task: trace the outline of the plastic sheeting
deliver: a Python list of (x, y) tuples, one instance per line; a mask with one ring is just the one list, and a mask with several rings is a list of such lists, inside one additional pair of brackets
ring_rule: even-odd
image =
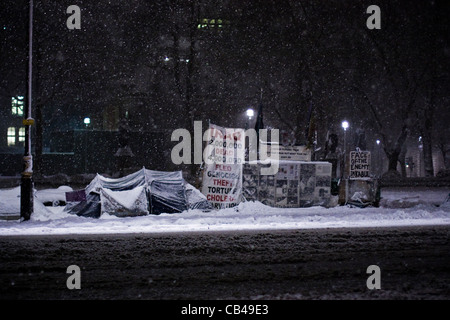
[[(149, 214), (174, 213), (182, 212), (188, 209), (209, 209), (209, 204), (205, 197), (204, 198), (198, 190), (192, 191), (193, 187), (184, 181), (181, 171), (169, 172), (149, 170), (144, 168), (143, 169), (121, 178), (115, 179), (105, 177), (98, 174), (85, 189), (86, 195), (86, 201), (82, 201), (78, 203), (67, 204), (66, 211), (81, 216), (98, 218), (104, 213), (111, 214), (122, 217), (125, 216), (133, 216)], [(195, 197), (187, 196), (186, 191), (187, 184), (189, 190), (188, 194), (190, 195), (194, 192)]]
[(197, 209), (205, 211), (209, 211), (213, 210), (213, 206), (212, 205), (207, 199), (204, 194), (200, 192), (200, 191), (190, 184), (186, 184), (186, 195), (189, 207), (189, 209)]
[(108, 189), (102, 188), (100, 197), (101, 201), (101, 212), (102, 214), (106, 213), (112, 215), (120, 217), (127, 216), (135, 216), (146, 215), (149, 213), (148, 208), (148, 202), (145, 189), (142, 185), (131, 190), (119, 191), (113, 191)]
[(188, 209), (187, 199), (186, 199), (184, 183), (179, 181), (156, 180), (150, 183), (150, 206), (152, 214), (167, 213), (174, 213), (183, 211)]
[(80, 216), (92, 218), (99, 218), (101, 215), (101, 210), (100, 195), (95, 193), (91, 193), (86, 195), (86, 200), (79, 202), (67, 202), (65, 209), (68, 212)]

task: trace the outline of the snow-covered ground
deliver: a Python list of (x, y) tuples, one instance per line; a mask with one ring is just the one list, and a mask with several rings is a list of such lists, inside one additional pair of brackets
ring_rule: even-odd
[[(30, 220), (26, 222), (20, 222), (16, 220), (0, 220), (0, 235), (35, 235), (70, 234), (138, 233), (237, 230), (324, 228), (404, 226), (423, 225), (450, 225), (450, 203), (443, 204), (448, 195), (450, 190), (446, 188), (430, 189), (382, 189), (382, 199), (380, 208), (369, 207), (363, 208), (344, 206), (340, 206), (329, 208), (320, 207), (300, 208), (273, 208), (258, 202), (243, 202), (238, 207), (208, 212), (203, 212), (199, 210), (191, 210), (176, 214), (151, 215), (136, 217), (119, 217), (103, 214), (99, 219), (79, 217), (65, 213), (62, 206), (47, 207), (42, 204), (49, 201), (56, 203), (65, 199), (65, 191), (71, 191), (70, 187), (63, 186), (57, 189), (43, 190), (36, 192), (34, 212)], [(12, 213), (17, 215), (20, 211), (20, 188), (0, 190), (0, 216), (4, 218)]]

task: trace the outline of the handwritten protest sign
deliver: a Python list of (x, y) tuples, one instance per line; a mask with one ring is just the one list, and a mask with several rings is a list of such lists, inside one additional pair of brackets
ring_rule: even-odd
[(232, 207), (240, 203), (242, 196), (242, 166), (244, 161), (245, 139), (245, 133), (243, 129), (224, 128), (211, 124), (208, 133), (206, 152), (205, 157), (207, 160), (203, 175), (202, 192), (213, 206), (218, 209)]
[(370, 178), (371, 154), (369, 151), (350, 151), (350, 174), (349, 179), (361, 179)]

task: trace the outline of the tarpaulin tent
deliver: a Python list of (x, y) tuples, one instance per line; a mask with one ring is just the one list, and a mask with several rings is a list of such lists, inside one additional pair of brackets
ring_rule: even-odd
[(122, 217), (127, 216), (137, 216), (151, 214), (172, 213), (176, 213), (191, 209), (211, 210), (212, 206), (200, 192), (184, 180), (181, 171), (169, 172), (149, 170), (144, 168), (134, 173), (117, 179), (104, 177), (98, 174), (84, 190), (72, 192), (66, 194), (67, 202), (66, 211), (79, 216), (98, 218), (104, 213)]

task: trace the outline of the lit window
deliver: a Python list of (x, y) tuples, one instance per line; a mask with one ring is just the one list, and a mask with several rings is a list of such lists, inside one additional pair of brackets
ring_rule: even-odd
[(25, 129), (26, 128), (22, 127), (20, 129), (19, 127), (19, 132), (18, 141), (20, 142), (24, 142), (25, 140)]
[(200, 19), (197, 25), (197, 28), (200, 29), (209, 29), (216, 28), (220, 29), (229, 25), (230, 23), (230, 21), (229, 20), (219, 19), (207, 19), (203, 18), (205, 19)]
[(16, 97), (12, 97), (12, 105), (11, 103), (12, 108), (11, 110), (13, 115), (23, 116), (24, 112), (23, 110), (24, 104), (24, 97), (22, 96), (18, 96)]
[(16, 143), (16, 128), (14, 127), (9, 127), (7, 131), (7, 142), (8, 146), (14, 146)]

